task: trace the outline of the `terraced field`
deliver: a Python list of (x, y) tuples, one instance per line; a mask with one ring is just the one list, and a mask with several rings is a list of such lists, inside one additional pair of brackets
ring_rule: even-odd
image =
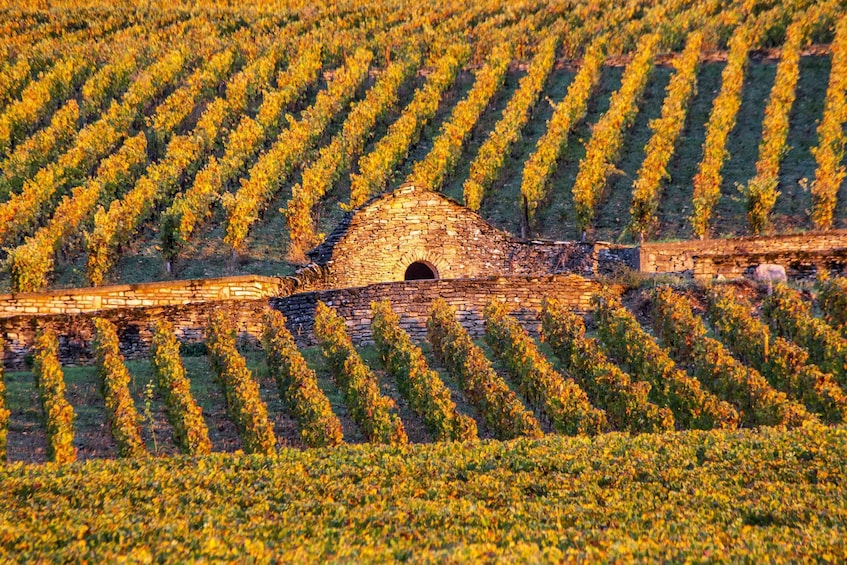
[(387, 3), (367, 7), (327, 4), (302, 13), (294, 6), (238, 11), (205, 4), (195, 12), (151, 2), (143, 12), (91, 2), (87, 10), (70, 5), (47, 14), (11, 2), (5, 9), (4, 60), (0, 75), (0, 217), (6, 285), (15, 290), (245, 273), (289, 274), (335, 224), (343, 206), (355, 205), (406, 180), (439, 190), (476, 210), (495, 225), (513, 233), (553, 239), (590, 238), (625, 241), (804, 230), (847, 225), (843, 194), (845, 31), (839, 2), (712, 2), (548, 3), (529, 0), (506, 8), (500, 3), (433, 4), (420, 11)]

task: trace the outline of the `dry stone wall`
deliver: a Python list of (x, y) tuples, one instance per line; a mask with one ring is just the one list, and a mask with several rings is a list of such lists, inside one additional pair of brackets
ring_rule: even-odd
[(503, 300), (510, 305), (514, 314), (531, 333), (537, 334), (540, 321), (541, 302), (546, 297), (557, 297), (574, 310), (587, 312), (591, 295), (603, 287), (599, 282), (574, 275), (550, 275), (539, 277), (523, 277), (517, 276), (476, 279), (410, 281), (398, 283), (383, 283), (357, 288), (307, 292), (271, 300), (270, 305), (284, 313), (288, 320), (288, 326), (300, 345), (310, 345), (316, 343), (312, 332), (315, 308), (320, 300), (336, 309), (346, 321), (348, 330), (355, 343), (372, 343), (370, 327), (372, 301), (389, 299), (395, 312), (401, 316), (401, 325), (411, 336), (414, 341), (422, 341), (426, 335), (426, 321), (433, 301), (440, 297), (456, 308), (461, 322), (475, 338), (484, 334), (483, 309), (493, 299)]
[(183, 344), (199, 343), (204, 341), (204, 329), (213, 311), (222, 310), (233, 320), (243, 340), (256, 346), (260, 337), (262, 313), (268, 309), (268, 299), (259, 300), (219, 301), (181, 305), (140, 308), (128, 308), (104, 311), (97, 314), (89, 313), (71, 315), (21, 316), (0, 318), (0, 331), (4, 340), (4, 365), (11, 369), (25, 368), (27, 358), (32, 352), (32, 347), (38, 327), (49, 326), (54, 328), (59, 337), (60, 347), (59, 356), (62, 364), (87, 364), (92, 362), (91, 342), (93, 335), (93, 320), (95, 316), (107, 318), (117, 326), (121, 352), (130, 360), (148, 356), (153, 324), (159, 320), (166, 320), (174, 324), (177, 336)]
[(77, 314), (127, 308), (156, 307), (231, 300), (255, 300), (288, 294), (299, 284), (290, 277), (237, 276), (233, 277), (172, 281), (58, 290), (36, 293), (0, 294), (0, 317), (57, 315), (62, 314)]
[(646, 273), (675, 273), (695, 276), (699, 278), (712, 278), (718, 275), (728, 276), (743, 276), (760, 263), (777, 263), (786, 267), (795, 274), (819, 268), (843, 269), (847, 258), (847, 230), (833, 230), (827, 232), (738, 238), (732, 239), (697, 240), (669, 243), (646, 243), (640, 246), (638, 260), (634, 267)]
[(312, 330), (314, 310), (319, 299), (335, 307), (346, 320), (353, 339), (357, 344), (370, 343), (370, 303), (375, 300), (388, 299), (401, 316), (402, 324), (417, 341), (425, 339), (426, 321), (432, 301), (441, 296), (458, 308), (461, 321), (475, 337), (483, 333), (482, 310), (491, 298), (506, 300), (513, 308), (517, 317), (533, 332), (537, 331), (542, 297), (555, 295), (577, 310), (588, 310), (590, 296), (601, 287), (598, 282), (572, 275), (553, 275), (542, 277), (496, 277), (474, 280), (469, 279), (383, 283), (364, 287), (306, 292), (268, 299), (210, 301), (179, 305), (126, 308), (69, 315), (22, 315), (0, 318), (0, 333), (5, 341), (4, 361), (7, 368), (23, 368), (31, 350), (38, 327), (51, 325), (60, 337), (60, 359), (65, 364), (86, 364), (92, 360), (91, 345), (94, 316), (102, 316), (114, 322), (118, 329), (121, 351), (129, 360), (148, 356), (153, 323), (161, 319), (170, 321), (175, 327), (178, 338), (185, 345), (204, 342), (204, 327), (214, 311), (223, 310), (234, 321), (245, 344), (258, 347), (263, 312), (270, 307), (280, 309), (289, 319), (289, 326), (300, 346), (314, 345)]

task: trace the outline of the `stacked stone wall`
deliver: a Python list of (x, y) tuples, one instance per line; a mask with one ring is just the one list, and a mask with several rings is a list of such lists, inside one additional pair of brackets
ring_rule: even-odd
[(214, 301), (243, 300), (253, 300), (289, 294), (297, 285), (296, 279), (290, 278), (251, 276), (230, 277), (159, 282), (57, 290), (35, 293), (0, 294), (0, 317), (76, 314), (126, 308), (171, 306)]
[(670, 243), (645, 243), (640, 246), (636, 268), (646, 273), (672, 273), (695, 276), (699, 278), (712, 278), (719, 275), (728, 276), (743, 276), (760, 263), (778, 263), (797, 273), (824, 268), (842, 270), (847, 262), (847, 230), (833, 230), (826, 232), (812, 232), (801, 234), (687, 241)]
[(414, 341), (422, 341), (426, 335), (426, 321), (433, 301), (440, 297), (456, 308), (460, 320), (473, 337), (481, 337), (484, 332), (483, 309), (493, 299), (502, 300), (509, 304), (513, 313), (532, 334), (537, 335), (540, 322), (541, 302), (546, 297), (556, 297), (574, 310), (583, 312), (589, 309), (591, 295), (603, 287), (596, 281), (573, 275), (552, 275), (540, 277), (494, 277), (482, 279), (415, 281), (376, 284), (364, 287), (301, 293), (287, 297), (269, 300), (271, 305), (287, 316), (289, 328), (301, 345), (315, 344), (312, 332), (315, 308), (320, 300), (336, 309), (346, 319), (348, 331), (355, 343), (372, 343), (370, 327), (372, 302), (383, 299), (391, 300), (392, 308), (401, 316), (401, 325), (411, 336)]
[(284, 297), (243, 300), (220, 300), (177, 305), (125, 308), (68, 315), (22, 315), (0, 318), (0, 332), (5, 342), (4, 361), (7, 368), (24, 368), (39, 326), (52, 325), (60, 337), (60, 359), (65, 364), (85, 364), (91, 362), (92, 354), (90, 349), (94, 316), (101, 316), (113, 321), (117, 327), (122, 352), (129, 360), (148, 356), (153, 323), (161, 319), (172, 323), (181, 342), (186, 345), (204, 342), (204, 330), (213, 311), (222, 310), (234, 321), (245, 343), (258, 346), (263, 312), (272, 306), (288, 315), (290, 328), (300, 346), (312, 345), (315, 341), (312, 333), (314, 310), (318, 299), (330, 304), (345, 318), (352, 337), (357, 344), (370, 343), (371, 301), (388, 299), (401, 317), (403, 327), (419, 342), (425, 338), (427, 318), (431, 304), (439, 296), (458, 308), (460, 320), (475, 337), (483, 333), (482, 310), (490, 299), (505, 300), (511, 305), (516, 315), (533, 333), (537, 333), (542, 298), (546, 296), (558, 297), (576, 310), (588, 310), (590, 296), (600, 288), (600, 283), (574, 275), (555, 275), (542, 277), (496, 277), (474, 280), (469, 279), (384, 283), (363, 287), (298, 293)]

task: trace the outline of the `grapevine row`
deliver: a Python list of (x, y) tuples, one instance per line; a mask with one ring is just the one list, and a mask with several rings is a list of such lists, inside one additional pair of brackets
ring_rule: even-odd
[(339, 133), (334, 136), (331, 142), (321, 149), (316, 159), (303, 169), (302, 182), (293, 186), (291, 199), (285, 209), (285, 214), (293, 252), (301, 251), (317, 243), (319, 238), (314, 229), (311, 213), (312, 209), (350, 167), (354, 158), (361, 153), (376, 124), (398, 100), (400, 86), (414, 74), (420, 63), (420, 53), (416, 50), (404, 58), (391, 63), (366, 95), (365, 99), (353, 106)]
[(372, 315), (371, 329), (376, 348), (388, 373), (396, 380), (400, 392), (408, 402), (413, 411), (420, 415), (433, 437), (437, 441), (457, 441), (477, 439), (477, 424), (472, 418), (459, 414), (453, 401), (450, 392), (436, 372), (430, 369), (420, 348), (413, 344), (409, 336), (400, 326), (400, 317), (392, 311), (389, 301), (372, 302)]
[(123, 46), (126, 50), (120, 53), (116, 59), (103, 66), (97, 71), (82, 85), (81, 92), (82, 105), (80, 109), (83, 120), (89, 119), (105, 110), (110, 101), (118, 99), (129, 87), (134, 75), (138, 69), (147, 59), (136, 46)]
[(470, 54), (470, 47), (465, 43), (461, 42), (450, 45), (444, 55), (435, 62), (434, 69), (423, 86), (417, 90), (411, 102), (406, 106), (398, 119), (390, 126), (386, 135), (378, 141), (372, 151), (358, 159), (359, 173), (351, 176), (351, 191), (349, 207), (354, 208), (360, 206), (371, 196), (383, 190), (397, 167), (408, 154), (411, 147), (418, 139), (422, 129), (435, 115), (442, 95), (453, 83), (462, 66)]
[(670, 79), (661, 111), (661, 117), (651, 122), (650, 127), (653, 133), (645, 149), (645, 155), (632, 188), (632, 197), (630, 227), (631, 232), (639, 234), (641, 239), (655, 227), (663, 182), (669, 175), (667, 168), (674, 151), (675, 146), (685, 124), (689, 104), (697, 89), (697, 70), (703, 42), (703, 33), (696, 31), (689, 34), (684, 51), (674, 61), (675, 73)]
[(516, 395), (495, 371), (481, 349), (473, 343), (467, 332), (457, 320), (455, 310), (440, 298), (433, 302), (430, 316), (427, 322), (427, 336), (436, 357), (459, 384), (465, 393), (470, 403), (479, 411), (487, 425), (499, 439), (509, 439), (522, 436), (533, 437), (540, 437), (542, 433), (539, 423), (530, 411), (526, 410)]
[(545, 412), (557, 432), (569, 435), (592, 435), (600, 433), (607, 427), (606, 413), (592, 406), (585, 392), (571, 378), (566, 378), (556, 371), (539, 351), (535, 343), (514, 317), (509, 316), (504, 303), (493, 301), (484, 310), (486, 326), (485, 338), (495, 354), (503, 361), (512, 377), (516, 380), (524, 396), (532, 404)]
[(789, 129), (789, 117), (796, 95), (796, 88), (800, 73), (799, 65), (800, 53), (805, 37), (804, 21), (798, 19), (788, 27), (785, 43), (782, 48), (781, 57), (776, 70), (776, 77), (765, 112), (762, 136), (759, 147), (759, 155), (756, 165), (756, 174), (743, 189), (746, 197), (748, 224), (754, 234), (762, 233), (769, 225), (769, 217), (779, 195), (778, 188), (780, 163), (787, 151), (786, 145)]
[(145, 447), (141, 437), (141, 428), (139, 424), (139, 417), (129, 390), (130, 376), (119, 350), (119, 343), (116, 329), (113, 323), (103, 318), (94, 318), (95, 331), (93, 345), (101, 391), (104, 399), (111, 433), (121, 457), (138, 457), (145, 454)]
[(162, 395), (166, 410), (167, 418), (174, 431), (174, 442), (180, 451), (188, 455), (194, 456), (210, 454), (212, 448), (208, 433), (208, 429), (202, 415), (202, 411), (191, 394), (189, 381), (181, 359), (179, 343), (175, 337), (173, 325), (165, 320), (158, 320), (153, 329), (150, 352), (150, 362), (155, 376), (158, 389)]
[[(163, 119), (159, 124), (169, 124), (156, 135), (162, 140), (169, 139), (164, 157), (149, 167), (131, 190), (119, 200), (113, 201), (107, 210), (100, 208), (94, 215), (94, 226), (87, 240), (87, 274), (90, 282), (96, 286), (101, 284), (114, 263), (117, 249), (128, 242), (132, 235), (154, 210), (157, 205), (175, 191), (181, 178), (192, 176), (202, 158), (213, 146), (216, 140), (235, 114), (236, 109), (229, 106), (227, 98), (217, 98), (206, 107), (193, 132), (170, 138), (181, 120)], [(198, 80), (189, 82), (190, 87), (176, 91), (169, 100), (176, 96), (178, 100), (183, 100), (180, 111), (176, 111), (176, 105), (170, 105), (163, 115), (172, 116), (182, 115), (183, 119), (198, 100), (210, 95), (214, 88), (225, 79), (231, 70), (231, 66), (218, 64), (213, 58), (208, 68), (201, 69), (196, 75)]]
[(455, 169), (461, 156), (464, 143), (491, 99), (503, 83), (513, 54), (513, 46), (511, 42), (496, 45), (488, 57), (484, 65), (476, 74), (473, 86), (465, 98), (458, 103), (434, 140), (432, 148), (423, 160), (415, 164), (407, 181), (434, 190), (440, 190), (449, 174)]
[(586, 392), (592, 403), (605, 410), (611, 424), (615, 430), (627, 430), (634, 433), (648, 433), (674, 429), (674, 417), (670, 409), (658, 406), (648, 399), (651, 384), (643, 381), (633, 382), (629, 376), (607, 360), (596, 339), (585, 337), (585, 326), (581, 317), (567, 310), (563, 304), (554, 299), (547, 298), (544, 302), (542, 313), (542, 340), (548, 343), (567, 371)]
[(16, 147), (0, 166), (0, 194), (4, 199), (21, 188), (25, 180), (32, 177), (38, 170), (57, 158), (59, 152), (64, 151), (77, 133), (80, 116), (79, 104), (73, 98), (53, 115), (48, 126), (38, 131)]
[(286, 319), (279, 311), (270, 310), (263, 316), (264, 330), (262, 336), (263, 348), (266, 354), (269, 373), (276, 381), (280, 396), (297, 421), (300, 428), (300, 436), (304, 444), (310, 447), (319, 447), (339, 445), (343, 442), (342, 428), (339, 419), (332, 412), (329, 400), (318, 385), (315, 372), (310, 369), (295, 344), (292, 336), (285, 325)]
[(321, 56), (321, 44), (308, 42), (292, 59), (290, 66), (278, 76), (276, 89), (265, 92), (263, 100), (255, 118), (244, 116), (228, 138), (223, 156), (219, 160), (211, 157), (206, 165), (196, 176), (190, 188), (176, 196), (167, 210), (163, 213), (161, 221), (163, 252), (166, 259), (173, 260), (201, 222), (211, 216), (212, 205), (222, 194), (227, 184), (239, 175), (246, 165), (254, 159), (267, 139), (274, 138), (284, 120), (286, 107), (301, 97), (308, 87), (316, 81), (322, 65)]
[(620, 89), (612, 94), (609, 108), (594, 127), (591, 137), (586, 146), (585, 156), (580, 162), (576, 179), (572, 191), (578, 227), (583, 231), (590, 227), (594, 217), (596, 207), (602, 196), (608, 174), (618, 157), (624, 141), (624, 134), (632, 124), (639, 111), (638, 100), (643, 92), (654, 67), (653, 60), (659, 47), (660, 39), (659, 34), (650, 34), (641, 39), (634, 55), (624, 72)]
[(820, 308), (827, 323), (834, 327), (847, 337), (847, 277), (832, 277), (827, 274), (819, 273), (816, 283), (818, 292), (818, 303)]
[(69, 56), (60, 62), (39, 80), (30, 84), (22, 93), (20, 100), (10, 105), (0, 116), (0, 155), (7, 157), (16, 144), (24, 139), (55, 107), (69, 96), (91, 70), (93, 65), (89, 58), (81, 54)]
[(39, 170), (33, 178), (26, 181), (20, 193), (14, 195), (6, 202), (0, 205), (0, 241), (9, 242), (26, 233), (51, 209), (51, 203), (62, 190), (91, 168), (117, 145), (145, 106), (178, 80), (188, 62), (187, 52), (178, 48), (170, 52), (156, 62), (134, 82), (119, 104), (112, 105), (105, 115), (79, 132), (72, 147), (51, 164)]
[(394, 403), (391, 399), (381, 393), (376, 375), (364, 362), (354, 348), (351, 340), (345, 329), (345, 322), (337, 313), (322, 302), (317, 305), (314, 321), (314, 334), (338, 386), (342, 392), (352, 418), (360, 427), (369, 441), (382, 444), (406, 444), (408, 440), (403, 424), (397, 415), (393, 413)]
[[(0, 206), (0, 218), (5, 220), (0, 229), (0, 240), (13, 241), (23, 234), (27, 234), (42, 217), (52, 209), (53, 201), (67, 187), (79, 183), (97, 163), (123, 140), (133, 126), (139, 121), (150, 104), (175, 85), (186, 71), (193, 67), (194, 62), (216, 48), (215, 35), (197, 44), (198, 52), (188, 53), (185, 47), (169, 50), (134, 81), (119, 103), (113, 103), (101, 118), (81, 130), (77, 136), (71, 148), (25, 183), (22, 191)], [(193, 33), (208, 33), (208, 29), (197, 25)], [(191, 41), (194, 36), (187, 36), (184, 41)]]
[(712, 326), (724, 344), (740, 359), (759, 371), (777, 389), (802, 402), (808, 409), (821, 415), (826, 422), (835, 423), (844, 421), (847, 410), (847, 397), (831, 375), (823, 372), (817, 367), (808, 363), (809, 354), (796, 345), (780, 337), (772, 337), (767, 326), (751, 316), (749, 304), (720, 287), (713, 289), (709, 297), (708, 315)]
[(362, 48), (357, 50), (333, 77), (326, 90), (320, 92), (314, 104), (303, 112), (303, 116), (282, 133), (272, 147), (262, 155), (250, 171), (249, 176), (235, 193), (227, 193), (222, 201), (227, 216), (225, 241), (233, 250), (241, 248), (251, 225), (258, 220), (260, 214), (293, 170), (305, 157), (322, 135), (331, 121), (345, 108), (367, 76), (373, 55), (369, 49)]
[(520, 138), (521, 131), (528, 122), (532, 108), (536, 105), (544, 85), (554, 65), (557, 46), (560, 42), (561, 31), (557, 30), (549, 33), (542, 41), (530, 64), (527, 74), (520, 80), (518, 89), (506, 105), (502, 116), (484, 142), (470, 167), (470, 174), (463, 186), (465, 204), (472, 210), (478, 210), (486, 191), (490, 189), (508, 158), (511, 148)]
[(546, 131), (538, 141), (535, 149), (524, 165), (521, 187), (521, 194), (523, 199), (524, 211), (529, 222), (533, 224), (536, 209), (545, 196), (548, 182), (562, 153), (567, 146), (569, 132), (583, 119), (587, 112), (589, 98), (596, 87), (601, 76), (603, 64), (606, 59), (606, 36), (599, 36), (587, 49), (580, 68), (569, 87), (565, 98), (555, 106), (553, 114), (546, 124)]
[(267, 407), (260, 396), (258, 386), (246, 364), (244, 357), (236, 350), (235, 331), (222, 312), (215, 312), (210, 320), (206, 332), (206, 341), (208, 348), (208, 355), (214, 372), (223, 389), (228, 413), (236, 426), (245, 452), (272, 455), (275, 451), (276, 439), (268, 416)]
[(721, 75), (721, 89), (714, 102), (706, 129), (706, 135), (703, 147), (704, 153), (697, 172), (693, 180), (693, 209), (691, 220), (694, 233), (702, 239), (707, 234), (712, 211), (720, 197), (722, 180), (721, 170), (727, 154), (726, 145), (729, 134), (734, 128), (741, 103), (741, 93), (748, 60), (748, 53), (753, 44), (753, 32), (742, 24), (730, 39), (727, 63)]
[(634, 317), (614, 297), (598, 296), (593, 301), (600, 339), (607, 350), (628, 369), (632, 377), (651, 383), (650, 398), (656, 404), (669, 407), (682, 429), (694, 429), (737, 428), (740, 416), (732, 406), (702, 387), (700, 382), (678, 367), (663, 348), (658, 345), (652, 336), (645, 331)]
[(82, 86), (82, 106), (72, 98), (53, 115), (49, 126), (35, 133), (15, 148), (0, 168), (0, 194), (7, 195), (19, 191), (24, 182), (31, 177), (40, 169), (56, 159), (59, 153), (65, 151), (78, 133), (78, 128), (103, 111), (109, 103), (117, 99), (129, 88), (131, 76), (147, 58), (140, 55), (137, 46), (133, 46), (95, 72)]
[(823, 370), (830, 373), (837, 378), (842, 387), (847, 388), (847, 341), (844, 337), (822, 320), (814, 317), (809, 306), (800, 298), (799, 293), (784, 285), (778, 285), (771, 296), (764, 301), (762, 307), (762, 316), (776, 333), (794, 342), (807, 351), (810, 359)]
[(823, 115), (817, 129), (818, 143), (812, 150), (817, 166), (814, 180), (811, 186), (812, 200), (812, 221), (817, 229), (831, 229), (839, 190), (845, 175), (845, 168), (843, 163), (847, 138), (844, 131), (844, 126), (847, 122), (847, 18), (842, 17), (837, 22), (835, 36), (832, 46), (831, 70), (826, 95)]
[(670, 288), (664, 287), (656, 290), (653, 295), (653, 320), (655, 329), (660, 336), (664, 345), (679, 362), (691, 365), (693, 373), (704, 385), (709, 386), (714, 393), (733, 404), (741, 414), (743, 424), (749, 426), (764, 425), (797, 426), (813, 419), (803, 406), (789, 400), (785, 394), (774, 390), (761, 374), (754, 369), (746, 367), (731, 356), (721, 343), (707, 336), (705, 325), (693, 312), (689, 303), (685, 298), (675, 294)]
[(75, 413), (72, 407), (65, 397), (65, 385), (64, 376), (58, 357), (59, 344), (55, 332), (48, 327), (38, 331), (34, 345), (35, 352), (33, 368), (33, 372), (46, 425), (49, 459), (59, 464), (73, 463), (76, 459), (76, 450), (73, 445)]
[(105, 159), (100, 165), (95, 176), (75, 188), (60, 201), (51, 219), (33, 235), (26, 238), (25, 242), (10, 250), (6, 260), (12, 288), (15, 292), (35, 292), (45, 288), (55, 267), (55, 258), (83, 226), (87, 226), (91, 220), (98, 202), (110, 201), (132, 183), (147, 165), (147, 142), (145, 134), (141, 132), (125, 142), (119, 150)]

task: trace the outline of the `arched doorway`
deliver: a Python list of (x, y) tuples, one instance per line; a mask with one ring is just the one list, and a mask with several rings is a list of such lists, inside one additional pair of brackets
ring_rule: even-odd
[(415, 261), (405, 270), (404, 280), (430, 280), (437, 279), (438, 275), (437, 271), (433, 265), (427, 262), (421, 261)]

